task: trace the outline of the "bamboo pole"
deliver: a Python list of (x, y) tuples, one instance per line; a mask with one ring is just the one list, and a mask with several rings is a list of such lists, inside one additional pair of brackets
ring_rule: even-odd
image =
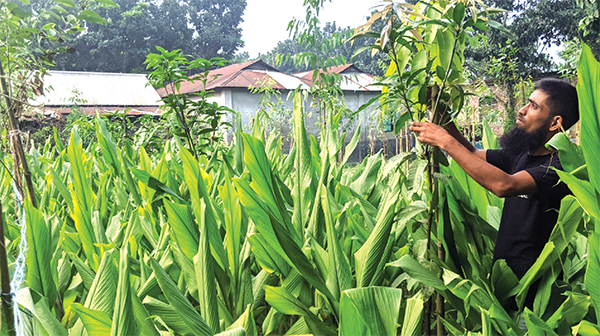
[(10, 277), (8, 267), (8, 261), (5, 243), (3, 212), (2, 204), (0, 200), (0, 265), (2, 309), (4, 312), (5, 318), (7, 322), (7, 331), (9, 336), (15, 336), (15, 329), (13, 311), (13, 304), (10, 283)]
[[(37, 202), (36, 200), (31, 177), (21, 139), (21, 135), (17, 121), (14, 112), (14, 106), (10, 97), (10, 93), (5, 77), (3, 65), (0, 58), (0, 79), (3, 96), (5, 100), (7, 108), (7, 113), (9, 121), (9, 132), (11, 140), (13, 152), (13, 159), (14, 163), (13, 165), (15, 178), (18, 182), (20, 179), (20, 171), (19, 166), (22, 169), (30, 201), (35, 208), (37, 208)], [(21, 194), (24, 195), (21, 184)]]

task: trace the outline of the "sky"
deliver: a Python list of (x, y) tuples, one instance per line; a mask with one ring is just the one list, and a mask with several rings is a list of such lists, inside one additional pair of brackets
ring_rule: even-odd
[[(247, 0), (247, 6), (243, 17), (244, 21), (241, 25), (243, 31), (242, 36), (245, 46), (240, 52), (247, 51), (251, 57), (255, 57), (260, 53), (266, 53), (275, 47), (279, 41), (283, 41), (289, 37), (287, 26), (294, 17), (300, 19), (305, 16), (305, 10), (303, 6), (303, 0)], [(335, 21), (338, 27), (344, 27), (348, 26), (355, 28), (367, 22), (366, 18), (372, 11), (374, 7), (383, 4), (380, 0), (327, 0), (318, 17), (322, 24)]]

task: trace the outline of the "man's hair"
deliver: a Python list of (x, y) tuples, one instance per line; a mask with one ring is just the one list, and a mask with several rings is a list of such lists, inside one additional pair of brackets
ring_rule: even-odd
[(548, 95), (547, 104), (550, 109), (550, 111), (554, 116), (561, 115), (563, 120), (562, 125), (565, 130), (567, 130), (575, 124), (579, 119), (579, 112), (577, 92), (574, 86), (562, 80), (548, 78), (536, 82), (534, 89), (543, 91)]

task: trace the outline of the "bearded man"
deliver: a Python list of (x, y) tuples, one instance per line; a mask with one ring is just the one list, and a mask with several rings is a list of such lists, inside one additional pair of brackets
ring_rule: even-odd
[[(559, 177), (551, 167), (563, 170), (556, 151), (547, 149), (545, 145), (552, 136), (564, 129), (568, 129), (578, 121), (579, 117), (577, 93), (573, 86), (563, 81), (555, 79), (543, 79), (536, 84), (527, 104), (518, 111), (516, 126), (500, 138), (501, 150), (478, 150), (462, 136), (452, 122), (445, 128), (428, 122), (415, 122), (409, 128), (416, 133), (419, 141), (440, 148), (446, 152), (478, 183), (499, 197), (505, 198), (504, 206), (494, 254), (494, 260), (504, 259), (519, 280), (535, 262), (549, 238), (558, 218), (558, 212), (562, 198), (571, 193), (565, 183), (559, 183)], [(532, 287), (526, 300), (526, 306), (532, 309), (536, 289)]]

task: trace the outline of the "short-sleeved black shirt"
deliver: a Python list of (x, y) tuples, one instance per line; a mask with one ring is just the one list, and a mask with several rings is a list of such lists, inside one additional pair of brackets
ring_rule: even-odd
[(494, 259), (505, 259), (517, 277), (521, 278), (534, 263), (546, 244), (557, 221), (560, 201), (571, 192), (563, 182), (559, 183), (559, 176), (549, 166), (562, 170), (562, 166), (556, 153), (540, 156), (534, 156), (524, 153), (515, 157), (510, 157), (504, 150), (488, 150), (486, 154), (487, 161), (491, 164), (510, 174), (525, 170), (532, 176), (538, 186), (535, 194), (506, 197), (495, 249)]

